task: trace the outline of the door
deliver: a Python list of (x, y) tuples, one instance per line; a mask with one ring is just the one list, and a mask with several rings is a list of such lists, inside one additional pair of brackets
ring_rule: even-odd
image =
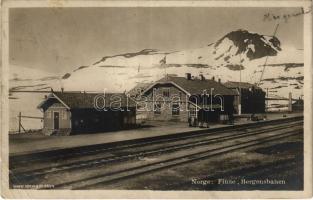
[(54, 112), (54, 129), (59, 129), (59, 112)]

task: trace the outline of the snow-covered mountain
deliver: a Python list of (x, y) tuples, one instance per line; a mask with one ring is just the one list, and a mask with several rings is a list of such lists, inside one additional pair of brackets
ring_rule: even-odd
[[(42, 116), (42, 114), (36, 107), (43, 99), (45, 94), (39, 93), (18, 93), (13, 91), (49, 91), (51, 87), (55, 90), (60, 90), (62, 86), (66, 91), (110, 91), (128, 91), (138, 84), (142, 86), (146, 85), (161, 78), (166, 74), (174, 76), (185, 76), (185, 73), (192, 73), (193, 76), (197, 76), (201, 73), (207, 78), (221, 78), (222, 82), (233, 81), (242, 81), (252, 83), (258, 83), (264, 90), (269, 92), (269, 97), (288, 97), (288, 93), (292, 92), (293, 98), (299, 98), (303, 93), (303, 51), (287, 46), (280, 42), (278, 38), (249, 32), (244, 30), (238, 30), (229, 33), (215, 42), (195, 49), (190, 49), (172, 52), (166, 52), (154, 49), (145, 49), (141, 51), (110, 56), (106, 56), (87, 66), (76, 67), (71, 71), (62, 75), (58, 75), (37, 69), (32, 69), (20, 66), (11, 65), (9, 69), (10, 71), (9, 83), (10, 89), (10, 131), (16, 131), (18, 127), (18, 120), (17, 116), (19, 112), (26, 113), (31, 116)], [(41, 128), (42, 124), (38, 119), (24, 119), (23, 126), (27, 129), (32, 129)], [(286, 101), (274, 101), (269, 103), (272, 110), (282, 109)], [(262, 71), (266, 62), (265, 70), (261, 82), (260, 81)]]
[[(177, 76), (183, 76), (188, 72), (195, 76), (201, 73), (207, 78), (215, 77), (221, 78), (222, 82), (231, 81), (241, 81), (253, 83), (259, 83), (262, 88), (267, 88), (271, 96), (287, 97), (289, 92), (293, 92), (293, 97), (296, 98), (302, 95), (303, 79), (303, 52), (288, 46), (284, 46), (277, 37), (262, 35), (244, 30), (238, 30), (229, 33), (215, 42), (202, 47), (172, 52), (166, 52), (154, 49), (145, 49), (141, 51), (133, 53), (127, 53), (110, 56), (106, 56), (91, 65), (78, 67), (58, 78), (52, 76), (50, 80), (44, 80), (36, 79), (34, 89), (41, 90), (50, 86), (57, 90), (64, 86), (64, 90), (87, 91), (128, 91), (139, 83), (148, 83), (159, 79), (166, 74)], [(18, 83), (23, 83), (25, 88), (25, 82), (21, 81), (21, 77), (17, 76), (17, 78), (12, 77), (10, 82), (14, 83), (10, 87), (24, 87)], [(265, 69), (261, 83), (260, 81), (262, 70)], [(51, 77), (46, 75), (45, 78)]]

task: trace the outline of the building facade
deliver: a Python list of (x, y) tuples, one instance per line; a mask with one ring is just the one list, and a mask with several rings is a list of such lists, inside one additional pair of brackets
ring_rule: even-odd
[(81, 133), (92, 133), (117, 130), (130, 128), (136, 125), (136, 111), (134, 102), (128, 100), (125, 94), (121, 93), (111, 94), (84, 93), (58, 92), (52, 92), (38, 107), (43, 113), (43, 133), (46, 135), (58, 134), (59, 135), (67, 135)]
[(239, 106), (241, 106), (241, 113), (243, 114), (264, 113), (265, 113), (266, 107), (265, 99), (266, 93), (259, 87), (253, 84), (248, 83), (244, 82), (227, 82), (226, 81), (225, 86), (235, 91), (239, 94), (235, 99), (235, 109), (237, 114), (239, 114)]
[(202, 76), (199, 78), (192, 78), (191, 74), (187, 73), (185, 77), (166, 76), (152, 84), (143, 91), (140, 96), (141, 100), (137, 98), (137, 104), (139, 107), (137, 113), (145, 116), (147, 120), (175, 121), (188, 122), (189, 125), (196, 126), (211, 122), (218, 122), (229, 119), (229, 116), (233, 114), (234, 110), (234, 99), (237, 93), (230, 89), (229, 89), (219, 82), (214, 80), (207, 80)]

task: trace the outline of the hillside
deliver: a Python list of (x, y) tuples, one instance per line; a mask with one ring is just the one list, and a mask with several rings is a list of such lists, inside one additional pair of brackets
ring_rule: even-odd
[(217, 40), (217, 41), (195, 49), (189, 49), (172, 52), (166, 52), (154, 49), (146, 49), (136, 52), (107, 56), (104, 57), (87, 66), (81, 66), (76, 68), (60, 77), (45, 74), (40, 78), (25, 78), (20, 74), (10, 78), (10, 87), (16, 89), (24, 89), (43, 90), (51, 87), (57, 89), (63, 86), (65, 90), (92, 91), (103, 91), (104, 89), (108, 91), (128, 91), (134, 87), (137, 83), (148, 83), (156, 80), (167, 74), (178, 76), (183, 76), (188, 72), (196, 76), (201, 73), (207, 78), (215, 77), (221, 78), (222, 82), (231, 81), (239, 81), (241, 73), (241, 81), (253, 83), (259, 83), (266, 57), (268, 56), (267, 64), (262, 82), (260, 82), (260, 86), (265, 89), (268, 88), (270, 96), (274, 96), (287, 97), (289, 92), (293, 92), (293, 97), (296, 98), (302, 95), (303, 79), (303, 52), (282, 44), (277, 37), (268, 36), (249, 32), (245, 30), (238, 30), (229, 33)]

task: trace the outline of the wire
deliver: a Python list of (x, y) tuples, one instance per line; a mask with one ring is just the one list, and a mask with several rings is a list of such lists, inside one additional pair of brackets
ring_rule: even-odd
[[(269, 56), (267, 54), (264, 65), (263, 64), (263, 68), (259, 82), (257, 85), (258, 87), (261, 82), (265, 71), (265, 69), (268, 59)], [(279, 26), (279, 24), (277, 24), (274, 31), (273, 36), (274, 38), (277, 32), (277, 30)]]

